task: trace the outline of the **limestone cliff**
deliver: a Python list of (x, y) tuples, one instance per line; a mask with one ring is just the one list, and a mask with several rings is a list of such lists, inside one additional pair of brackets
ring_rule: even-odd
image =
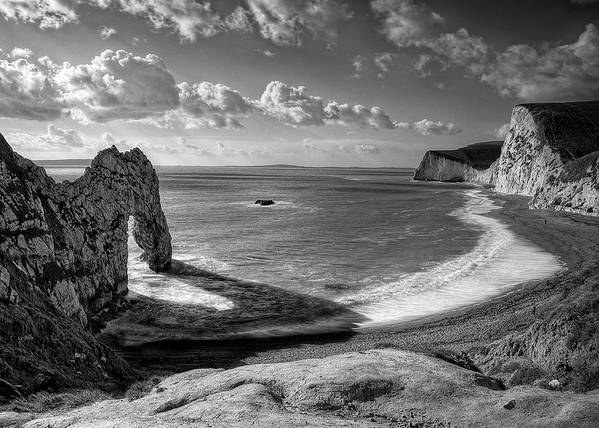
[(497, 167), (496, 191), (531, 196), (531, 207), (544, 209), (548, 208), (597, 215), (599, 210), (599, 101), (588, 102), (532, 104), (518, 105), (513, 109), (510, 126)]
[[(498, 142), (474, 144), (461, 149), (446, 151), (428, 151), (414, 175), (415, 180), (464, 181), (494, 185), (497, 192), (531, 196), (530, 207), (535, 208), (562, 210), (591, 215), (599, 215), (599, 101), (588, 102), (523, 104), (515, 106), (512, 113), (509, 132), (502, 146)], [(475, 162), (482, 153), (484, 162)]]
[(121, 154), (115, 147), (100, 152), (81, 178), (73, 182), (55, 183), (39, 166), (15, 153), (0, 135), (0, 333), (0, 378), (23, 384), (27, 390), (36, 387), (34, 380), (36, 372), (49, 382), (70, 384), (92, 379), (109, 377), (106, 371), (122, 371), (124, 364), (108, 350), (98, 344), (87, 330), (91, 321), (98, 320), (111, 306), (118, 305), (127, 290), (127, 235), (129, 215), (135, 218), (133, 234), (151, 268), (157, 272), (169, 266), (171, 255), (171, 239), (160, 203), (157, 177), (151, 164), (139, 149)]
[(456, 150), (433, 150), (426, 152), (424, 157), (414, 175), (414, 180), (423, 180), (457, 182), (467, 181), (488, 183), (494, 181), (492, 169), (489, 169), (493, 162), (497, 160), (500, 154), (502, 141), (490, 141), (470, 145)]

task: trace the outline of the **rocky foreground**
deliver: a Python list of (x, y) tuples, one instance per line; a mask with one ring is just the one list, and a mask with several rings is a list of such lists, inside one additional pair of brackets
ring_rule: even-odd
[[(413, 177), (417, 180), (464, 181), (494, 186), (495, 190), (502, 193), (522, 195), (531, 197), (530, 204), (531, 208), (552, 209), (590, 215), (599, 215), (599, 101), (588, 102), (524, 104), (515, 106), (512, 112), (509, 131), (500, 151), (488, 147), (488, 143), (480, 143), (453, 151), (428, 151)], [(482, 152), (486, 163), (474, 164), (469, 156), (480, 157)]]
[(381, 349), (285, 363), (249, 365), (225, 371), (212, 369), (194, 370), (168, 377), (154, 387), (148, 395), (131, 401), (125, 399), (104, 401), (63, 414), (34, 420), (26, 424), (27, 428), (87, 427), (91, 426), (134, 427), (224, 426), (231, 427), (264, 426), (398, 426), (537, 426), (541, 427), (564, 426), (593, 427), (599, 419), (599, 392), (577, 395), (533, 387), (518, 387), (505, 390), (499, 381), (439, 359), (405, 351)]

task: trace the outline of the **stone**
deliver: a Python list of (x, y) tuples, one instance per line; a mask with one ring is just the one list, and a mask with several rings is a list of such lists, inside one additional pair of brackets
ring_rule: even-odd
[(548, 384), (549, 387), (553, 389), (559, 389), (561, 385), (558, 379), (552, 379)]
[(514, 409), (516, 404), (514, 400), (509, 400), (511, 401), (506, 402), (502, 407), (507, 410), (511, 410)]
[(272, 200), (259, 199), (255, 201), (255, 205), (256, 204), (263, 206), (273, 205), (276, 203)]
[[(568, 395), (533, 387), (520, 387), (505, 391), (487, 388), (475, 380), (483, 375), (433, 357), (406, 351), (386, 349), (342, 354), (320, 359), (312, 359), (281, 363), (248, 365), (228, 370), (199, 369), (181, 373), (165, 378), (146, 395), (130, 401), (126, 398), (100, 402), (62, 414), (42, 417), (25, 424), (26, 428), (88, 427), (93, 426), (128, 427), (171, 427), (194, 426), (238, 427), (350, 426), (354, 427), (387, 426), (486, 426), (493, 427), (516, 426), (591, 426), (599, 413), (599, 391), (577, 396)], [(514, 406), (509, 413), (501, 405), (510, 402), (526, 402), (529, 406)]]

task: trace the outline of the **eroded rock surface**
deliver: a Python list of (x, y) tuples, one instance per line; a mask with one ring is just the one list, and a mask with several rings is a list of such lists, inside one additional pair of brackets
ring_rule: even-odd
[(548, 208), (595, 215), (599, 214), (599, 102), (532, 104), (517, 105), (512, 112), (510, 127), (497, 167), (497, 176), (496, 189), (501, 192), (531, 196), (531, 206), (535, 208)]
[(95, 380), (110, 377), (108, 371), (121, 372), (125, 364), (104, 347), (96, 343), (88, 331), (89, 324), (112, 306), (118, 305), (127, 290), (127, 235), (129, 215), (135, 218), (133, 234), (151, 268), (157, 272), (167, 268), (171, 259), (171, 239), (160, 202), (157, 176), (151, 164), (138, 148), (122, 154), (114, 147), (100, 152), (82, 177), (73, 182), (55, 183), (39, 166), (15, 153), (0, 135), (0, 332), (0, 378), (23, 385), (24, 390), (36, 388), (36, 374), (45, 379), (37, 383), (75, 383), (87, 379)]
[[(136, 427), (222, 426), (231, 427), (264, 426), (432, 426), (592, 426), (599, 416), (598, 393), (578, 396), (528, 387), (503, 390), (495, 380), (435, 358), (404, 351), (384, 349), (338, 355), (322, 359), (312, 359), (285, 363), (250, 365), (224, 371), (209, 369), (188, 371), (166, 378), (146, 396), (133, 401), (124, 399), (105, 401), (61, 415), (34, 420), (24, 425), (29, 428), (87, 427), (91, 426)], [(514, 402), (510, 411), (503, 407), (506, 402)]]

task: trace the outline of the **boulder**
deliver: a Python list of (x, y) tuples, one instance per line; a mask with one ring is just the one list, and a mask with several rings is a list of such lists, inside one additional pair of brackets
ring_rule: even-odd
[(255, 204), (263, 206), (273, 205), (276, 203), (272, 200), (263, 199), (259, 199), (255, 201)]

